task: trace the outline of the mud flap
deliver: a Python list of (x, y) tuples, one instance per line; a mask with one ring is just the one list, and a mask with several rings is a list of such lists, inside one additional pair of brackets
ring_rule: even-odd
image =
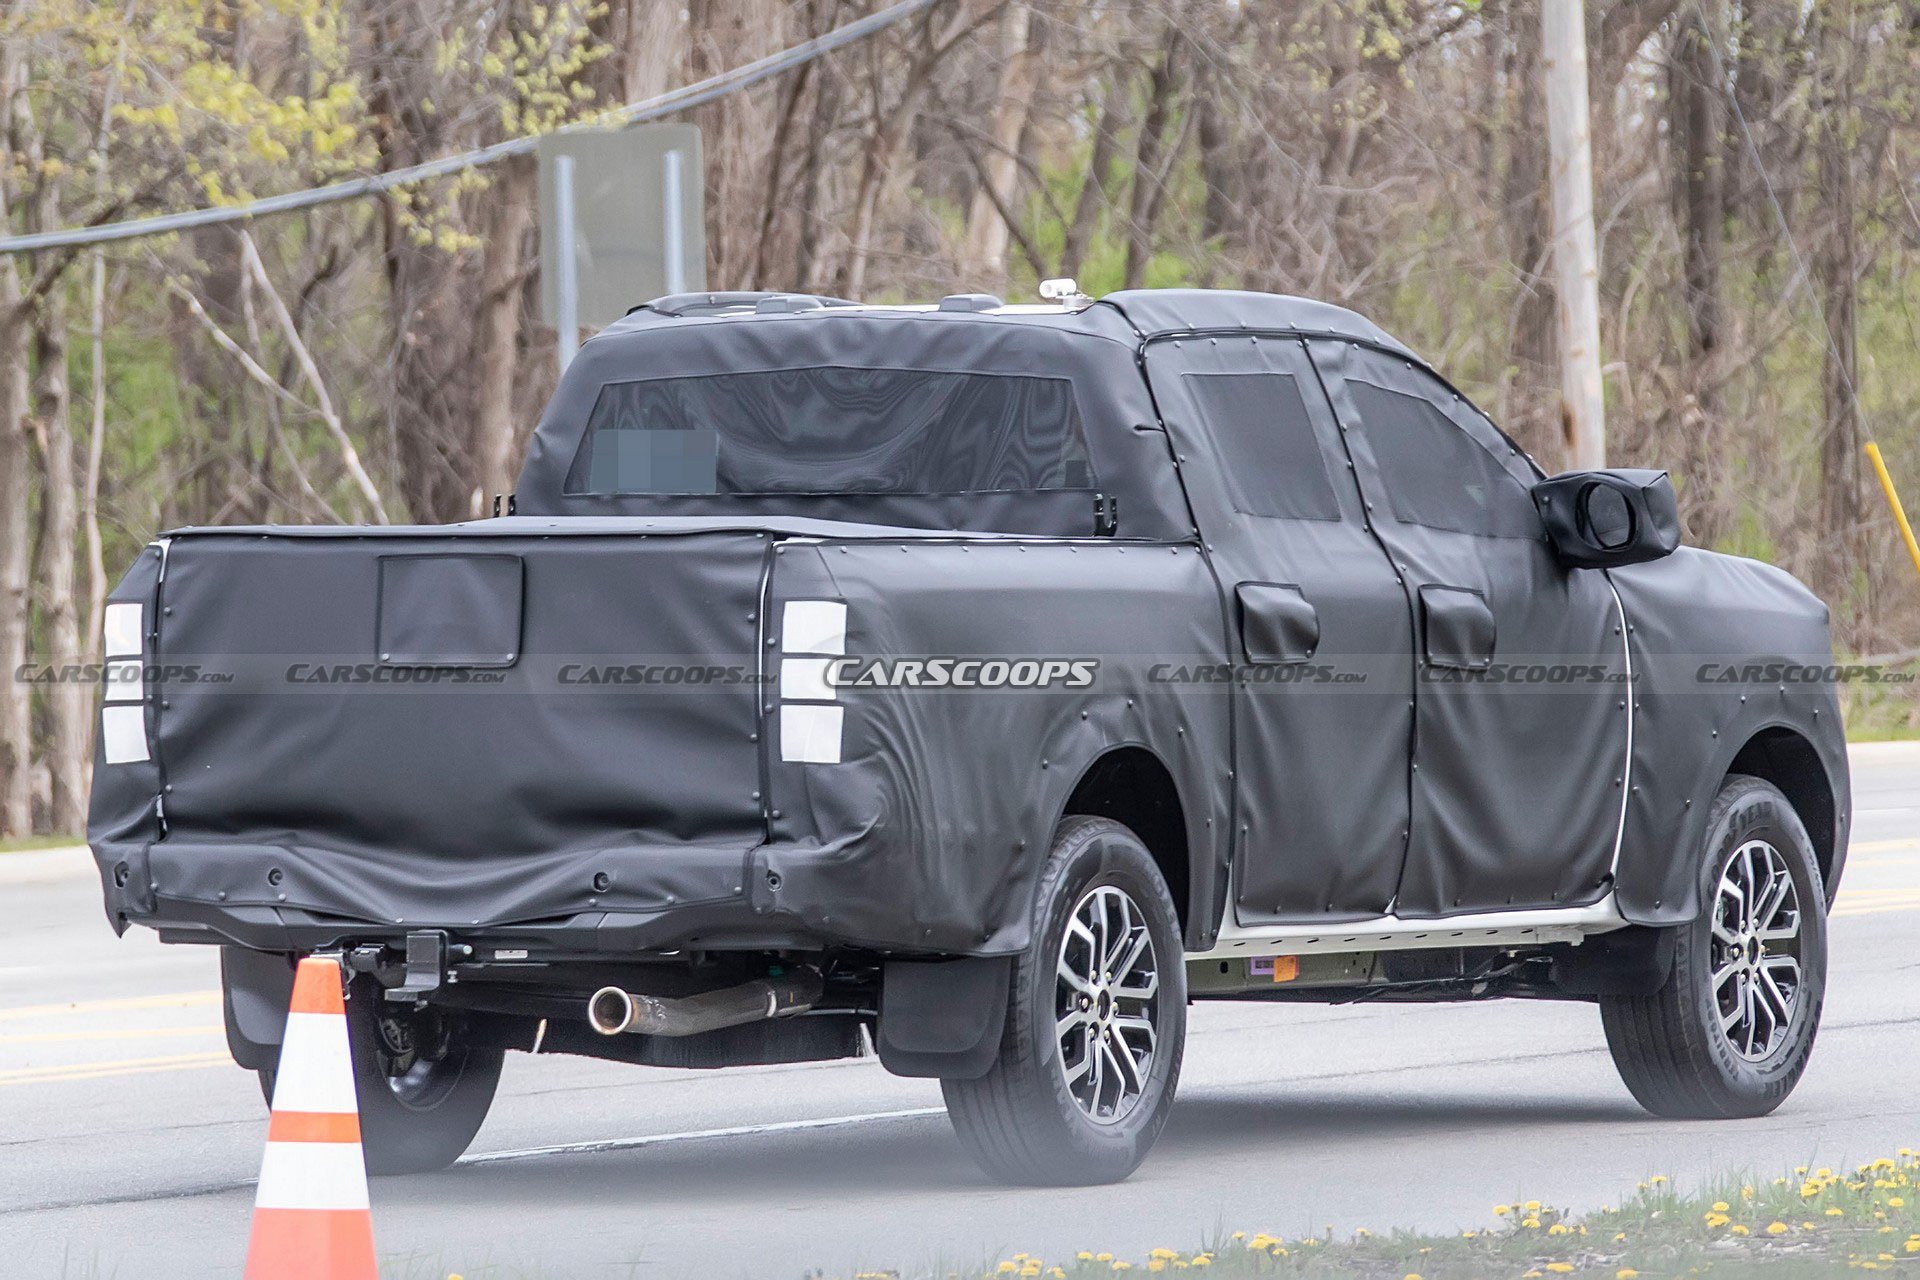
[(883, 975), (880, 1010), (875, 1040), (881, 1062), (890, 1072), (899, 1076), (974, 1079), (984, 1075), (997, 1057), (1006, 1017), (1013, 957), (992, 957), (931, 962), (887, 962)]
[(223, 945), (221, 959), (225, 1030), (230, 1051), (237, 1065), (255, 1071), (276, 1067), (292, 993), (294, 968), (288, 956)]

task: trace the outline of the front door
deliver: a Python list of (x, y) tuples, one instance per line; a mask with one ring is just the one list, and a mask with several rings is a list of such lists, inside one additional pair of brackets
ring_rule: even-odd
[(1403, 917), (1591, 903), (1607, 893), (1624, 805), (1631, 710), (1622, 611), (1603, 571), (1563, 569), (1551, 549), (1529, 491), (1537, 471), (1488, 419), (1440, 380), (1405, 359), (1353, 343), (1316, 340), (1311, 354), (1346, 432), (1364, 501), (1416, 612), (1416, 705), (1411, 783), (1412, 834), (1394, 910)]
[[(1411, 727), (1412, 624), (1403, 590), (1368, 521), (1333, 415), (1300, 339), (1241, 336), (1154, 341), (1146, 365), (1221, 589), (1230, 666), (1217, 668), (1219, 695), (1233, 698), (1235, 794), (1233, 885), (1240, 924), (1369, 918), (1387, 912), (1399, 881), (1408, 824), (1407, 776)], [(1174, 678), (1195, 676), (1175, 664)]]

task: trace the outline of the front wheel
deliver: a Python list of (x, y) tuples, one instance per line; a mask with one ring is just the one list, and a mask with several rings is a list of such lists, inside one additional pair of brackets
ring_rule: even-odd
[(1797, 1085), (1810, 1057), (1822, 1010), (1826, 969), (1825, 891), (1810, 840), (1785, 795), (1758, 778), (1734, 774), (1723, 784), (1710, 813), (1702, 854), (1699, 917), (1675, 930), (1674, 964), (1663, 988), (1650, 995), (1602, 997), (1601, 1012), (1610, 1050), (1625, 1083), (1640, 1104), (1656, 1115), (1679, 1118), (1741, 1118), (1765, 1115), (1779, 1106)]
[(1175, 908), (1153, 858), (1133, 832), (1112, 820), (1070, 816), (1061, 825), (1037, 885), (1030, 944), (1014, 963), (1005, 1029), (996, 1063), (977, 1080), (942, 1080), (948, 1114), (964, 1146), (988, 1173), (1005, 1182), (1046, 1185), (1091, 1185), (1119, 1181), (1138, 1168), (1166, 1123), (1176, 1089), (1184, 1045), (1186, 996), (1184, 956)]
[[(350, 1048), (366, 1167), (371, 1175), (422, 1173), (448, 1168), (467, 1149), (489, 1111), (502, 1068), (504, 1051), (465, 1045), (449, 1017), (433, 1009), (415, 1011), (384, 1001), (376, 983), (356, 982), (346, 1003)], [(271, 1105), (276, 1071), (269, 1067), (258, 1072), (263, 1094)]]

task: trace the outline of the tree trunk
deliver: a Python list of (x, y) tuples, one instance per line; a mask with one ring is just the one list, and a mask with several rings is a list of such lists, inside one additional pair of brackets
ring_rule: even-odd
[(1136, 289), (1144, 286), (1147, 267), (1153, 254), (1154, 234), (1164, 191), (1166, 167), (1170, 167), (1169, 145), (1166, 135), (1176, 89), (1176, 57), (1181, 39), (1178, 28), (1168, 25), (1164, 50), (1150, 73), (1147, 103), (1136, 147), (1132, 189), (1130, 194), (1128, 237), (1125, 270), (1125, 288)]
[(1827, 337), (1822, 370), (1824, 429), (1822, 441), (1820, 523), (1822, 559), (1821, 583), (1830, 602), (1840, 602), (1856, 569), (1864, 564), (1861, 518), (1863, 474), (1857, 350), (1857, 237), (1854, 170), (1849, 146), (1854, 117), (1853, 0), (1832, 0), (1825, 6), (1820, 37), (1822, 88), (1817, 141), (1820, 188), (1829, 221), (1816, 263)]
[(1121, 61), (1109, 68), (1107, 85), (1093, 135), (1089, 162), (1075, 205), (1071, 220), (1065, 232), (1059, 270), (1062, 275), (1072, 277), (1079, 273), (1101, 212), (1111, 205), (1110, 175), (1128, 110), (1132, 85), (1131, 67)]
[[(1235, 214), (1236, 196), (1240, 186), (1232, 136), (1219, 102), (1219, 68), (1207, 64), (1195, 68), (1195, 105), (1200, 162), (1205, 188), (1201, 226), (1202, 237), (1210, 252), (1217, 250), (1231, 252), (1236, 248), (1235, 233), (1240, 221)], [(1212, 287), (1217, 270), (1210, 260), (1204, 285)]]
[(1551, 472), (1560, 469), (1566, 453), (1558, 427), (1555, 329), (1556, 303), (1551, 280), (1547, 275), (1548, 219), (1544, 196), (1548, 167), (1545, 132), (1536, 125), (1546, 114), (1539, 60), (1541, 32), (1538, 10), (1524, 4), (1511, 11), (1511, 58), (1507, 73), (1512, 101), (1505, 131), (1510, 140), (1502, 203), (1510, 259), (1520, 282), (1509, 338), (1508, 365), (1513, 373), (1503, 413), (1508, 431)]
[[(32, 819), (30, 686), (14, 677), (27, 658), (31, 596), (31, 459), (28, 438), (30, 410), (30, 345), (18, 258), (0, 255), (0, 837), (30, 835)], [(12, 149), (16, 143), (14, 105), (24, 97), (25, 41), (0, 41), (0, 148)], [(10, 165), (0, 165), (0, 226), (12, 226), (12, 174)]]
[(509, 493), (513, 487), (516, 438), (514, 387), (519, 330), (520, 286), (525, 269), (526, 239), (533, 225), (531, 163), (518, 159), (503, 164), (494, 176), (481, 273), (481, 305), (475, 330), (473, 367), (476, 384), (475, 446), (480, 465), (479, 492), (482, 508), (473, 514), (484, 515), (491, 495)]
[(1681, 493), (1685, 523), (1695, 541), (1709, 546), (1727, 531), (1720, 490), (1722, 404), (1718, 389), (1723, 303), (1721, 277), (1724, 219), (1721, 95), (1712, 32), (1697, 9), (1680, 21), (1669, 63), (1670, 131), (1679, 172), (1675, 195), (1682, 235), (1688, 349), (1686, 375), (1690, 402), (1684, 411), (1686, 468)]
[[(43, 644), (48, 660), (63, 666), (82, 662), (76, 593), (77, 480), (72, 433), (65, 298), (57, 286), (35, 310), (32, 339), (37, 373), (33, 390), (37, 437), (43, 450), (40, 548), (38, 566)], [(87, 791), (86, 774), (92, 692), (88, 684), (65, 680), (48, 687), (49, 733), (45, 754), (51, 782), (50, 826), (56, 834), (78, 834), (84, 829)]]
[[(23, 836), (31, 833), (32, 813), (30, 780), (31, 738), (30, 687), (13, 676), (27, 660), (31, 590), (31, 459), (29, 446), (30, 394), (29, 331), (21, 301), (21, 285), (14, 258), (0, 259), (0, 836)], [(11, 86), (11, 79), (0, 78), (0, 86)]]
[(989, 145), (980, 163), (981, 179), (971, 201), (962, 256), (961, 279), (969, 287), (999, 294), (1007, 285), (1010, 229), (1001, 211), (1017, 212), (1014, 195), (1019, 172), (1018, 149), (1030, 115), (1040, 61), (1034, 45), (1033, 10), (1024, 3), (1009, 3), (1001, 15), (999, 36), (1001, 67), (997, 93), (987, 126)]

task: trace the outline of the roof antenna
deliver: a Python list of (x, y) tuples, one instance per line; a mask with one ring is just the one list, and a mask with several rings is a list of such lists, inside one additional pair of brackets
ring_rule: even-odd
[(1070, 277), (1043, 279), (1037, 289), (1042, 298), (1071, 309), (1089, 306), (1094, 299), (1080, 290), (1076, 280)]

